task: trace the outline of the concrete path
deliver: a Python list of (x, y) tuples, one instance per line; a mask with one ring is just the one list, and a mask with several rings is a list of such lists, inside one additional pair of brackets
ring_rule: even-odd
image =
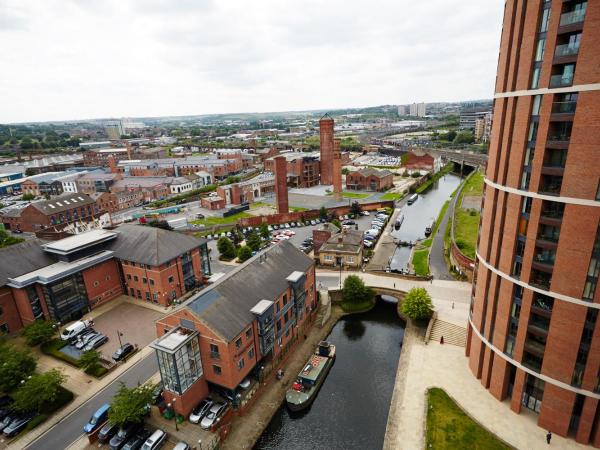
[(444, 236), (447, 225), (453, 213), (457, 195), (451, 201), (441, 222), (434, 238), (430, 252), (430, 270), (434, 278), (445, 280), (454, 280), (448, 269), (444, 256)]
[[(384, 450), (401, 449), (423, 449), (425, 444), (424, 433), (426, 392), (429, 387), (441, 387), (474, 419), (515, 448), (531, 450), (549, 448), (545, 441), (546, 430), (536, 425), (538, 415), (525, 410), (519, 415), (510, 410), (509, 401), (498, 402), (480, 383), (472, 374), (468, 367), (468, 361), (464, 354), (464, 348), (432, 342), (427, 345), (423, 344), (422, 337), (409, 333), (405, 334), (388, 421)], [(554, 435), (550, 448), (571, 449), (582, 449), (591, 447), (579, 444), (573, 440)]]
[[(348, 275), (359, 275), (368, 286), (386, 288), (406, 292), (414, 287), (423, 287), (429, 292), (439, 319), (466, 327), (470, 302), (471, 284), (466, 282), (439, 280), (425, 281), (419, 281), (404, 279), (390, 274), (380, 275), (369, 273), (347, 271), (342, 273), (342, 282)], [(316, 272), (317, 280), (322, 286), (335, 289), (339, 288), (340, 280), (339, 272), (319, 270)]]

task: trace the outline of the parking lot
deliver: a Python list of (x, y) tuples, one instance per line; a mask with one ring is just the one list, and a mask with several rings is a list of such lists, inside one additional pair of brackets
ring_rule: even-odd
[[(218, 236), (217, 239), (209, 240), (208, 246), (211, 251), (211, 268), (213, 273), (227, 273), (234, 269), (237, 266), (234, 264), (221, 262), (218, 260), (219, 254), (217, 247)], [(307, 226), (284, 228), (282, 229), (286, 231), (294, 232), (289, 241), (299, 248), (304, 240), (309, 237), (312, 237), (313, 230), (320, 225), (309, 225)], [(361, 216), (355, 219), (351, 219), (357, 224), (359, 231), (365, 231), (371, 227), (371, 223), (374, 218), (374, 214), (373, 212), (368, 216)], [(272, 231), (272, 236), (273, 236), (282, 230), (281, 229)]]
[[(105, 334), (109, 338), (108, 342), (97, 349), (108, 360), (114, 352), (119, 346), (118, 332), (122, 332), (121, 341), (124, 344), (128, 342), (141, 348), (146, 346), (156, 338), (156, 330), (154, 321), (163, 316), (164, 313), (138, 305), (123, 302), (94, 319), (94, 329), (98, 332)], [(136, 323), (131, 325), (133, 319)]]

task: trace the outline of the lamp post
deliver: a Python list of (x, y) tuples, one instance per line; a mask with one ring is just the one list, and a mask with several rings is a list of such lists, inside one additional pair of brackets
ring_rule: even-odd
[(340, 289), (342, 289), (342, 274), (343, 260), (344, 259), (340, 258), (340, 279), (339, 281)]
[(178, 431), (178, 420), (177, 413), (175, 408), (175, 404), (177, 400), (176, 396), (172, 401), (173, 405), (173, 410), (174, 414), (175, 424), (176, 431)]
[(123, 333), (118, 330), (117, 329), (117, 334), (120, 348), (124, 347), (123, 346), (122, 343), (121, 338), (123, 335)]

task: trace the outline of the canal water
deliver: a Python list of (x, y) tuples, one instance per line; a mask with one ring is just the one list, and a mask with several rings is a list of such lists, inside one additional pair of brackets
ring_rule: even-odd
[(308, 449), (347, 450), (382, 449), (388, 414), (405, 327), (396, 312), (396, 305), (379, 299), (377, 304), (370, 312), (345, 316), (335, 325), (327, 339), (336, 345), (337, 356), (334, 365), (310, 408), (300, 412), (290, 412), (284, 403), (275, 414), (268, 426), (255, 445), (254, 450), (304, 450)]
[[(411, 205), (404, 205), (401, 212), (404, 216), (403, 222), (399, 230), (391, 232), (393, 237), (402, 241), (415, 242), (416, 240), (425, 238), (425, 228), (431, 225), (436, 219), (445, 201), (449, 199), (451, 194), (459, 185), (461, 180), (458, 176), (451, 174), (447, 174), (435, 182), (431, 188), (423, 194), (419, 194), (418, 200)], [(410, 247), (398, 247), (391, 258), (390, 265), (390, 269), (406, 269), (409, 261), (411, 251)]]

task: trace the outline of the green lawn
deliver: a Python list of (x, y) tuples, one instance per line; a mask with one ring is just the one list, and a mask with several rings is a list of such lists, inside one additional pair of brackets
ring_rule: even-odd
[(455, 223), (454, 236), (456, 244), (464, 255), (474, 259), (475, 256), (475, 252), (480, 215), (480, 212), (470, 211), (459, 209), (455, 210)]
[(255, 202), (250, 205), (250, 209), (257, 209), (263, 207), (273, 207), (273, 205), (264, 202), (258, 201), (260, 202)]
[(391, 200), (395, 201), (400, 200), (403, 196), (403, 194), (401, 193), (394, 193), (390, 192), (385, 194), (380, 197), (381, 200)]
[(293, 212), (300, 212), (307, 211), (310, 209), (303, 207), (290, 207), (290, 210)]
[(502, 450), (511, 448), (464, 413), (462, 409), (440, 388), (430, 388), (427, 394), (428, 405), (427, 410), (426, 448), (438, 450), (470, 449), (475, 450)]
[(429, 276), (429, 266), (428, 262), (429, 248), (424, 248), (426, 249), (414, 251), (413, 255), (412, 262), (416, 275), (421, 276)]
[(246, 212), (242, 212), (226, 217), (209, 217), (202, 219), (191, 221), (192, 224), (199, 224), (209, 226), (233, 223), (240, 219), (249, 217), (253, 217), (252, 215)]
[[(347, 198), (352, 198), (361, 199), (370, 197), (373, 194), (369, 193), (365, 193), (349, 192), (344, 191), (343, 193), (342, 191), (342, 197)], [(326, 194), (329, 196), (333, 195), (333, 192), (331, 192)]]
[(482, 172), (477, 172), (470, 176), (461, 192), (460, 196), (457, 200), (457, 206), (455, 211), (454, 222), (455, 242), (463, 254), (471, 258), (475, 258), (475, 253), (480, 216), (480, 212), (473, 210), (466, 210), (461, 207), (464, 196), (473, 196), (482, 195), (484, 179)]
[(375, 301), (366, 301), (358, 303), (352, 303), (343, 301), (339, 304), (345, 312), (350, 313), (365, 312), (371, 309), (375, 305)]

